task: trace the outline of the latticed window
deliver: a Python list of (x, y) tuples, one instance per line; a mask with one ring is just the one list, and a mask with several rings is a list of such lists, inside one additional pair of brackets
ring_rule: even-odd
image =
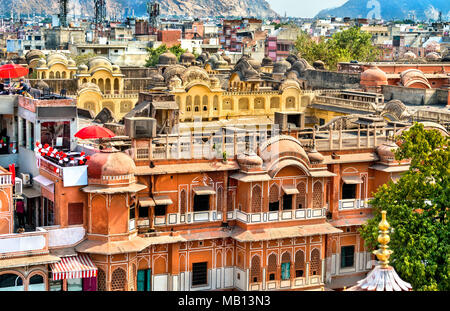
[(318, 249), (314, 249), (311, 253), (310, 270), (310, 275), (320, 275), (321, 273), (321, 266), (320, 253)]
[(315, 209), (324, 207), (323, 206), (323, 196), (322, 185), (320, 182), (316, 182), (314, 185), (313, 190), (313, 208)]
[(258, 185), (257, 185), (253, 187), (252, 194), (252, 199), (251, 212), (253, 213), (257, 213), (261, 212), (261, 204), (262, 194), (261, 187)]
[(269, 211), (278, 211), (279, 209), (279, 189), (277, 185), (275, 184), (273, 184), (270, 189), (269, 196)]
[(290, 262), (291, 261), (290, 258), (291, 260), (290, 253), (288, 252), (284, 252), (286, 253), (283, 253), (281, 260), (282, 263)]
[(296, 200), (296, 204), (297, 208), (302, 209), (300, 208), (305, 208), (307, 207), (306, 198), (306, 187), (305, 183), (302, 182), (297, 185), (297, 189), (299, 192), (297, 195)]
[(272, 253), (269, 257), (268, 260), (268, 266), (269, 280), (275, 280), (276, 273), (277, 269), (277, 260), (276, 255)]
[(217, 211), (222, 211), (223, 201), (223, 192), (222, 187), (219, 187), (217, 191)]
[(305, 262), (305, 256), (303, 251), (302, 250), (298, 250), (295, 255), (295, 271), (296, 277), (302, 277), (304, 276)]
[(137, 148), (137, 153), (136, 158), (139, 159), (148, 159), (149, 157), (149, 149), (147, 148), (139, 148), (138, 150)]
[(97, 275), (97, 290), (100, 291), (106, 291), (106, 276), (105, 272), (101, 269), (99, 267)]
[(251, 263), (251, 282), (258, 283), (256, 282), (260, 282), (261, 276), (261, 266), (260, 257), (256, 255), (254, 256), (253, 257)]
[(113, 271), (111, 279), (111, 290), (114, 291), (123, 291), (125, 290), (126, 280), (126, 274), (125, 270), (121, 268), (118, 268)]
[(180, 212), (181, 214), (185, 214), (186, 212), (186, 191), (184, 189), (181, 191), (180, 198)]

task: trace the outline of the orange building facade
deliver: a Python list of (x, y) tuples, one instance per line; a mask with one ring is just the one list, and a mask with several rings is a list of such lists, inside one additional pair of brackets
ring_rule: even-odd
[[(164, 156), (156, 147), (154, 138), (133, 139), (131, 149), (125, 153), (111, 150), (95, 151), (87, 162), (87, 185), (64, 187), (63, 175), (47, 173), (55, 170), (41, 165), (41, 174), (54, 181), (55, 219), (60, 228), (82, 226), (86, 233), (83, 239), (72, 247), (78, 255), (88, 255), (98, 270), (95, 281), (97, 290), (137, 290), (142, 291), (189, 290), (320, 290), (325, 287), (336, 288), (352, 285), (371, 269), (373, 257), (366, 249), (357, 229), (371, 216), (371, 209), (367, 202), (379, 186), (391, 180), (395, 181), (409, 167), (407, 163), (396, 163), (392, 151), (397, 146), (385, 138), (392, 129), (365, 129), (351, 139), (337, 140), (319, 139), (321, 133), (314, 133), (315, 148), (301, 130), (261, 137), (260, 143), (247, 143), (245, 147), (239, 147), (240, 140), (235, 138), (229, 155), (206, 158), (193, 139), (190, 148), (194, 148), (193, 156), (179, 157), (182, 144), (166, 146)], [(218, 143), (212, 151), (223, 150)], [(77, 205), (79, 213), (72, 210)], [(75, 223), (73, 217), (82, 223)]]

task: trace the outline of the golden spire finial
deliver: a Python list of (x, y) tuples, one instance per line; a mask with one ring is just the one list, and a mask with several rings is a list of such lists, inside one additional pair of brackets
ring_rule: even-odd
[(387, 245), (390, 241), (390, 237), (388, 233), (389, 231), (390, 226), (386, 219), (386, 211), (382, 211), (381, 213), (382, 219), (378, 226), (379, 230), (378, 241), (381, 244), (379, 249), (373, 252), (377, 257), (381, 264), (381, 268), (385, 268), (389, 267), (389, 260), (388, 260), (392, 252)]

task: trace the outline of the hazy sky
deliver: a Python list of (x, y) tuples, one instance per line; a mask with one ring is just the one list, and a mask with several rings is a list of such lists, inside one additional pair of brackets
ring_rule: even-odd
[(298, 17), (314, 17), (320, 10), (328, 8), (340, 6), (349, 0), (265, 0), (270, 4), (272, 9), (283, 17), (286, 11), (287, 16)]

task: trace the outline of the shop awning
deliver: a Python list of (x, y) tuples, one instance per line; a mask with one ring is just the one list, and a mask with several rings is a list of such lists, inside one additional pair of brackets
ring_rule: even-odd
[(41, 196), (41, 192), (39, 190), (32, 187), (23, 187), (22, 192), (23, 196), (24, 196), (30, 199), (33, 198), (39, 197)]
[(155, 202), (154, 202), (153, 198), (149, 197), (141, 197), (143, 198), (139, 198), (139, 202), (140, 206), (145, 207), (150, 207), (155, 206)]
[(286, 194), (288, 195), (299, 194), (299, 192), (297, 188), (295, 186), (291, 185), (282, 185), (282, 188), (285, 193)]
[(88, 278), (97, 276), (97, 268), (88, 256), (84, 254), (80, 254), (76, 256), (62, 257), (60, 262), (51, 264), (52, 275), (53, 275), (52, 279), (55, 280), (67, 279)]
[(169, 198), (171, 197), (164, 195), (160, 195), (162, 196), (154, 196), (153, 198), (155, 205), (169, 205), (173, 204), (173, 201)]
[(33, 178), (33, 180), (37, 182), (42, 185), (42, 186), (47, 187), (52, 184), (54, 184), (55, 183), (51, 180), (41, 175), (39, 175)]
[(216, 193), (214, 189), (212, 187), (208, 186), (196, 186), (198, 187), (194, 187), (193, 190), (196, 195), (212, 195)]
[(363, 183), (362, 179), (358, 176), (354, 175), (356, 176), (342, 176), (342, 179), (344, 183), (349, 184), (361, 184)]

